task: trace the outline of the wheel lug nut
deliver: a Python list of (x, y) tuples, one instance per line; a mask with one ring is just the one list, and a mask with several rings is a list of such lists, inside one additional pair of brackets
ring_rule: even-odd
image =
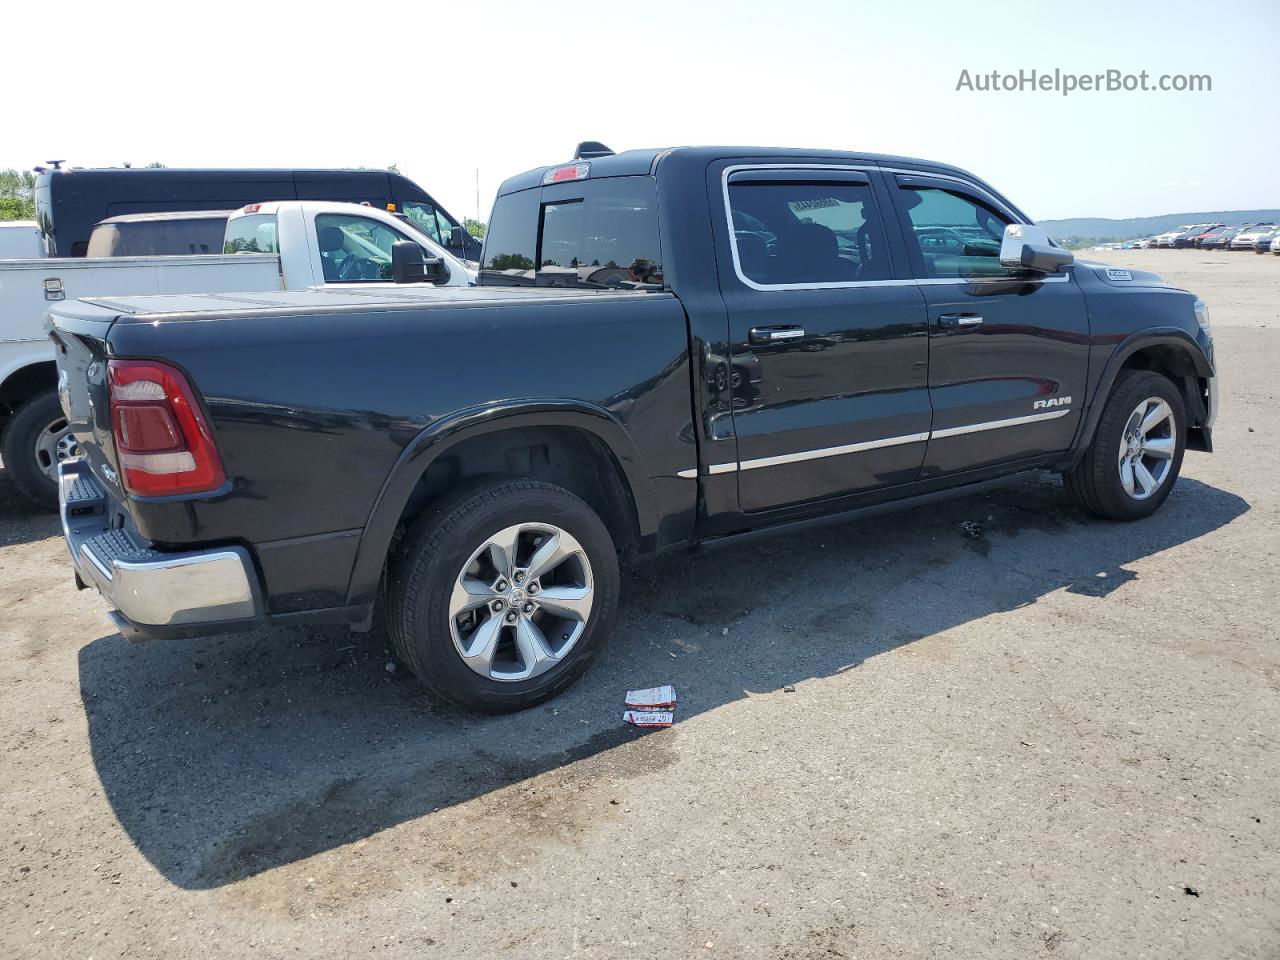
[(507, 623), (514, 623), (517, 619), (517, 613), (513, 610), (507, 613), (505, 619)]
[(495, 585), (495, 589), (499, 592), (505, 592), (509, 586), (505, 580), (499, 579)]
[(522, 611), (526, 614), (531, 614), (535, 608), (534, 604), (530, 602), (526, 602), (522, 607)]
[(516, 584), (520, 584), (524, 582), (525, 577), (522, 572), (518, 572), (514, 575), (513, 579)]
[(504, 609), (505, 605), (504, 601), (500, 599), (497, 599), (491, 602), (491, 609), (496, 613), (500, 613)]
[(536, 581), (530, 583), (526, 591), (531, 595), (536, 594), (540, 589), (538, 584)]

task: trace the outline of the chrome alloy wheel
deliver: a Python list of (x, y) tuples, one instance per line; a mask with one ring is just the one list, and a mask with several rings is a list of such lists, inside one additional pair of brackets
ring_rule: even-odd
[(36, 463), (40, 470), (50, 479), (56, 483), (58, 479), (58, 464), (78, 457), (82, 454), (73, 436), (68, 422), (65, 418), (59, 417), (44, 427), (37, 436), (34, 453)]
[(498, 681), (530, 680), (555, 666), (570, 652), (586, 629), (594, 598), (591, 567), (584, 549), (569, 532), (547, 523), (520, 523), (491, 535), (472, 555), (456, 579), (449, 601), (449, 622), (454, 645), (464, 662), (479, 675)]
[(1177, 445), (1177, 425), (1172, 409), (1166, 401), (1157, 397), (1150, 397), (1138, 404), (1128, 419), (1121, 440), (1118, 461), (1121, 483), (1126, 493), (1135, 500), (1146, 500), (1157, 492), (1169, 477)]

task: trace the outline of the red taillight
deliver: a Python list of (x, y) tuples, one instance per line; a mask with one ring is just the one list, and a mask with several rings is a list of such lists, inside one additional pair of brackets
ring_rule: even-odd
[(115, 442), (125, 489), (137, 495), (154, 496), (208, 492), (222, 486), (225, 480), (223, 467), (205, 418), (185, 377), (177, 369), (156, 360), (109, 360), (108, 365), (110, 401)]

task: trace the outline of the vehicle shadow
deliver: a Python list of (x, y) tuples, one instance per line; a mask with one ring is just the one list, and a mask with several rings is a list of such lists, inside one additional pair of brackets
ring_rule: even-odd
[(35, 506), (19, 494), (6, 469), (0, 466), (0, 518), (4, 518), (0, 530), (0, 546), (11, 546), (48, 539), (61, 533), (59, 520), (56, 509)]
[(188, 889), (215, 888), (318, 853), (616, 747), (644, 735), (620, 722), (625, 690), (671, 681), (679, 690), (678, 723), (747, 695), (842, 672), (877, 654), (1064, 589), (1105, 601), (1113, 590), (1137, 576), (1124, 565), (1205, 535), (1247, 512), (1249, 504), (1232, 493), (1184, 477), (1159, 516), (1132, 525), (1090, 520), (1069, 505), (1056, 478), (1030, 482), (924, 510), (796, 533), (735, 548), (669, 556), (628, 575), (618, 628), (602, 658), (577, 686), (553, 702), (511, 717), (476, 717), (434, 707), (403, 668), (390, 672), (383, 641), (329, 629), (276, 631), (171, 643), (130, 644), (118, 635), (102, 637), (81, 649), (80, 676), (94, 763), (116, 815), (138, 848), (172, 883)]

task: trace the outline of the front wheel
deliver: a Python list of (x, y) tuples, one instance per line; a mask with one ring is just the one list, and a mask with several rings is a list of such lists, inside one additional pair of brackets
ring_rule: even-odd
[(387, 621), (397, 654), (435, 695), (456, 705), (488, 712), (505, 712), (528, 708), (565, 690), (585, 671), (611, 631), (620, 587), (616, 547), (604, 523), (587, 504), (563, 488), (536, 480), (505, 480), (464, 491), (430, 508), (415, 524), (388, 570)]
[(1186, 426), (1185, 407), (1181, 394), (1171, 380), (1153, 371), (1129, 371), (1123, 374), (1107, 401), (1090, 446), (1076, 467), (1063, 476), (1068, 493), (1085, 509), (1098, 516), (1118, 520), (1136, 520), (1153, 514), (1169, 495), (1178, 477), (1185, 447)]
[(3, 441), (3, 457), (6, 468), (19, 493), (33, 504), (56, 509), (58, 502), (58, 465), (81, 454), (54, 390), (36, 395), (24, 402), (6, 426)]

